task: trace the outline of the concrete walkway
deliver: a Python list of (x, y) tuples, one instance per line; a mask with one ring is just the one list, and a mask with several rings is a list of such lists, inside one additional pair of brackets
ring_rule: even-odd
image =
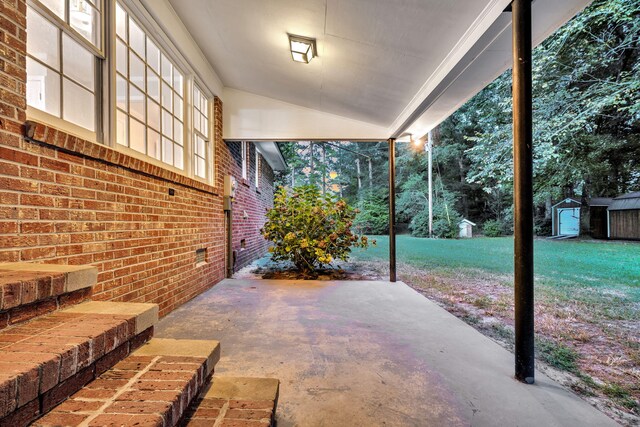
[(466, 324), (402, 283), (362, 281), (323, 282), (311, 281), (226, 280), (166, 317), (156, 327), (156, 337), (220, 340), (222, 355), (215, 372), (226, 375), (276, 377), (281, 380), (281, 392), (278, 406), (278, 426), (545, 426), (613, 426), (617, 424), (572, 393), (538, 372), (536, 385), (528, 386), (513, 380), (513, 355)]

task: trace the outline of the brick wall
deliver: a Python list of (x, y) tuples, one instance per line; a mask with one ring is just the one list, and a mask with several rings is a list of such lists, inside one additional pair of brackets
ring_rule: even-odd
[[(105, 146), (82, 140), (41, 124), (25, 127), (25, 59), (26, 41), (25, 24), (26, 5), (24, 0), (0, 0), (0, 261), (31, 261), (68, 264), (91, 264), (99, 268), (98, 283), (94, 289), (93, 299), (159, 303), (162, 316), (212, 286), (224, 277), (225, 259), (222, 196), (223, 176), (229, 172), (240, 178), (233, 149), (222, 141), (222, 104), (217, 97), (214, 103), (215, 185), (210, 186), (126, 155)], [(257, 194), (254, 187), (241, 187), (234, 217), (238, 231), (234, 233), (234, 248), (239, 248), (241, 237), (246, 239), (250, 249), (241, 253), (241, 264), (260, 254), (264, 246), (257, 233), (261, 213), (271, 194), (270, 181), (272, 174), (269, 168), (263, 175), (263, 193)], [(207, 248), (207, 265), (195, 266), (195, 250)], [(249, 212), (249, 220), (242, 220), (242, 210)], [(33, 138), (24, 139), (25, 131)], [(175, 190), (175, 195), (169, 195), (169, 189)]]
[[(236, 253), (236, 270), (240, 269), (265, 253), (269, 244), (260, 234), (260, 229), (264, 226), (266, 209), (273, 206), (273, 189), (274, 172), (263, 158), (260, 162), (260, 185), (256, 188), (255, 179), (256, 161), (255, 157), (256, 147), (254, 143), (248, 143), (248, 167), (247, 179), (242, 179), (242, 167), (241, 142), (226, 142), (227, 146), (232, 158), (232, 163), (228, 169), (235, 177), (238, 183), (235, 201), (233, 207), (233, 249)], [(243, 239), (245, 248), (241, 248)]]

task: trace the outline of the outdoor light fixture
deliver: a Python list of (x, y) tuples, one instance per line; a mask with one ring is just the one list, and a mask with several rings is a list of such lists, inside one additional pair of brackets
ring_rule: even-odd
[(289, 40), (292, 59), (296, 62), (308, 63), (317, 55), (316, 48), (316, 39), (306, 37), (289, 34)]

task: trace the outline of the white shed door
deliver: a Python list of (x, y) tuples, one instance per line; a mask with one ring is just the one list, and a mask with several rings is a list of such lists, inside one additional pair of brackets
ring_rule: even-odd
[(580, 213), (580, 208), (565, 208), (563, 209), (558, 209), (559, 225), (559, 235), (579, 235)]

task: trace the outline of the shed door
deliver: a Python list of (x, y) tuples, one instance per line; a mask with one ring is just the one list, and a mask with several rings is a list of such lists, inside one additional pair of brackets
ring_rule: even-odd
[(580, 213), (580, 208), (564, 208), (558, 210), (559, 222), (559, 235), (579, 235)]

